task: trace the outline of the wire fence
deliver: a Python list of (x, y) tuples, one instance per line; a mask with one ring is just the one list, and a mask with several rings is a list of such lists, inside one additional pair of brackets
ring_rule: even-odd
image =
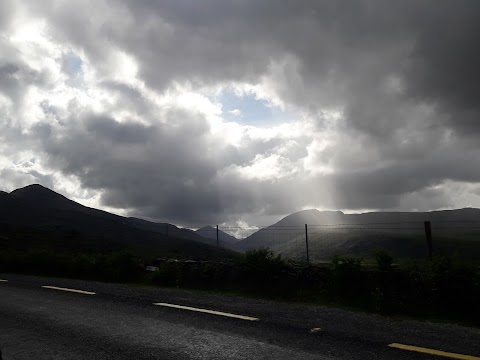
[(259, 229), (246, 238), (238, 241), (228, 236), (246, 229), (236, 226), (216, 226), (204, 231), (202, 235), (211, 239), (216, 246), (242, 252), (253, 249), (267, 248), (285, 258), (300, 261), (316, 263), (330, 261), (334, 255), (369, 256), (377, 249), (384, 249), (399, 258), (431, 258), (436, 255), (458, 256), (464, 258), (480, 259), (480, 221), (407, 221), (402, 222), (343, 223), (337, 224), (276, 225), (251, 228)]

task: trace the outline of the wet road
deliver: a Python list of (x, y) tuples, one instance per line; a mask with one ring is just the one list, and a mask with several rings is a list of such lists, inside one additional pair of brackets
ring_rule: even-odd
[(277, 359), (453, 359), (480, 360), (480, 330), (448, 324), (436, 324), (413, 321), (394, 321), (377, 316), (324, 307), (304, 306), (174, 289), (169, 289), (3, 274), (0, 283), (0, 347), (3, 353), (3, 360), (18, 359)]

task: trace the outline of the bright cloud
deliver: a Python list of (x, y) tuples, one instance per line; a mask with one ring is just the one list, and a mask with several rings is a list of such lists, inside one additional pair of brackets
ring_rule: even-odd
[(236, 108), (237, 109), (230, 110), (227, 112), (237, 117), (241, 115), (242, 111), (241, 113), (241, 110)]
[(85, 204), (116, 212), (192, 226), (210, 223), (237, 224), (267, 223), (282, 215), (310, 206), (322, 209), (381, 209), (424, 210), (479, 205), (480, 164), (478, 115), (479, 53), (474, 44), (480, 29), (476, 18), (479, 2), (464, 1), (456, 5), (409, 1), (398, 3), (355, 1), (340, 4), (314, 1), (289, 6), (248, 0), (240, 4), (211, 0), (199, 5), (183, 3), (117, 0), (75, 1), (3, 1), (0, 7), (0, 190), (11, 190), (37, 181)]

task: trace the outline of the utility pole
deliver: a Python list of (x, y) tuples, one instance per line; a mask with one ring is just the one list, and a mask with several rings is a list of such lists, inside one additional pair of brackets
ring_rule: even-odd
[(219, 247), (219, 232), (218, 225), (216, 225), (216, 234), (217, 248)]
[(309, 253), (308, 236), (308, 231), (307, 224), (305, 224), (305, 234), (306, 248), (306, 252), (307, 266), (309, 263)]
[(166, 232), (166, 237), (170, 236), (168, 234), (168, 223), (165, 224)]
[(432, 240), (431, 225), (430, 221), (424, 221), (425, 234), (426, 238), (427, 254), (427, 259), (431, 261), (433, 256), (432, 253), (433, 253), (432, 246)]

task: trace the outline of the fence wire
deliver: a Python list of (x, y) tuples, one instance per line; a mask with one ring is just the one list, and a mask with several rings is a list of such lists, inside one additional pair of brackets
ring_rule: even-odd
[[(203, 236), (207, 237), (220, 247), (242, 252), (253, 249), (267, 248), (285, 258), (300, 261), (321, 262), (327, 261), (336, 255), (370, 256), (375, 249), (383, 249), (390, 252), (396, 256), (406, 258), (424, 258), (426, 254), (426, 244), (425, 221), (413, 221), (411, 222), (385, 222), (359, 223), (324, 224), (290, 225), (275, 225), (264, 227), (257, 226), (248, 228), (236, 226), (219, 226), (217, 235), (217, 228), (213, 227), (204, 231)], [(433, 253), (437, 255), (460, 255), (480, 257), (480, 221), (463, 221), (439, 221), (431, 222), (433, 245)], [(237, 240), (229, 237), (248, 230), (255, 231), (245, 239)]]

